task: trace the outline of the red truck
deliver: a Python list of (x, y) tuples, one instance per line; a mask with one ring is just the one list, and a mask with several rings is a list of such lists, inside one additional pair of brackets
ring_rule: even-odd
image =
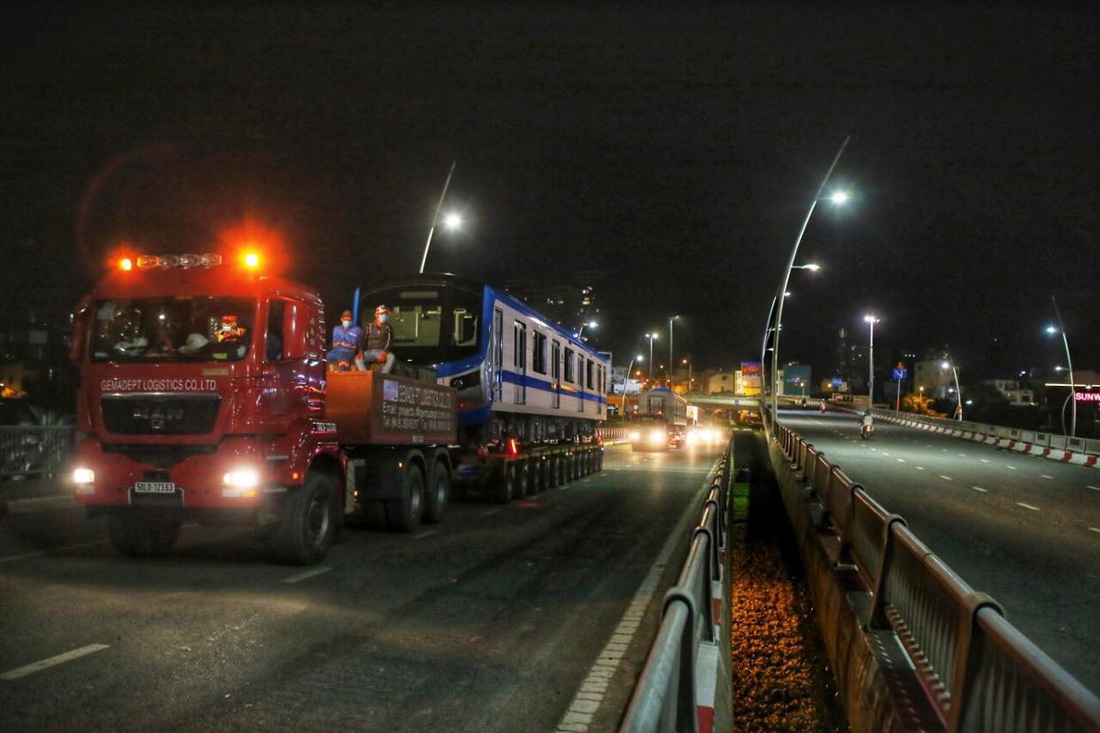
[(434, 375), (404, 376), (367, 372), (328, 372), (325, 360), (326, 336), (322, 300), (315, 290), (282, 277), (263, 274), (255, 255), (227, 258), (215, 253), (123, 258), (76, 307), (71, 356), (81, 372), (77, 401), (77, 442), (73, 475), (76, 499), (91, 516), (105, 515), (113, 545), (126, 555), (160, 555), (173, 548), (183, 522), (272, 524), (272, 548), (281, 561), (305, 564), (321, 561), (348, 516), (383, 516), (391, 527), (408, 532), (420, 522), (439, 522), (449, 497), (452, 465), (447, 446), (457, 439), (456, 390), (436, 383)]

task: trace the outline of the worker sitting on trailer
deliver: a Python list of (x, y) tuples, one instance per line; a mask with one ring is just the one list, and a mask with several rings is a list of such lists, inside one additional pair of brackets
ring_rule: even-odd
[(364, 362), (369, 365), (373, 362), (383, 363), (382, 372), (387, 374), (392, 371), (396, 356), (389, 350), (393, 340), (393, 329), (387, 322), (391, 311), (384, 305), (379, 305), (375, 310), (375, 320), (366, 328), (365, 341)]
[(363, 329), (353, 324), (351, 310), (346, 310), (342, 312), (341, 321), (334, 327), (332, 337), (332, 348), (328, 353), (326, 357), (331, 369), (339, 371), (349, 371), (354, 368), (356, 357), (360, 354), (363, 341)]

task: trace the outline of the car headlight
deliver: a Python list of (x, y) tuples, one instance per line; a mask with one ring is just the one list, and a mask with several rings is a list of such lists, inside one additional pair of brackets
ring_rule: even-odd
[(639, 431), (631, 431), (628, 436), (629, 440), (636, 441), (640, 439), (641, 435)]

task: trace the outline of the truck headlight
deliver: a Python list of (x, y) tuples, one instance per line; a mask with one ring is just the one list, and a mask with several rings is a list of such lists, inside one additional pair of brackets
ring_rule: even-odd
[(251, 468), (239, 468), (224, 473), (222, 496), (229, 498), (243, 498), (256, 496), (260, 480), (259, 472)]
[(73, 483), (75, 484), (77, 493), (94, 493), (95, 489), (94, 485), (95, 479), (95, 473), (93, 469), (82, 467), (78, 467), (73, 470), (72, 477)]

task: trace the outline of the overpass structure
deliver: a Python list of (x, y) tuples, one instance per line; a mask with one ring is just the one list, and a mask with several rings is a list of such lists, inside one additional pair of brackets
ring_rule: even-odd
[[(968, 585), (907, 527), (905, 519), (880, 505), (813, 446), (781, 422), (767, 435), (770, 457), (785, 507), (794, 529), (825, 645), (854, 731), (1100, 731), (1100, 700), (1008, 622), (998, 601)], [(983, 427), (921, 423), (913, 427), (980, 435), (983, 443), (999, 440), (995, 426)], [(1060, 444), (1061, 436), (1028, 435), (1035, 443)]]

